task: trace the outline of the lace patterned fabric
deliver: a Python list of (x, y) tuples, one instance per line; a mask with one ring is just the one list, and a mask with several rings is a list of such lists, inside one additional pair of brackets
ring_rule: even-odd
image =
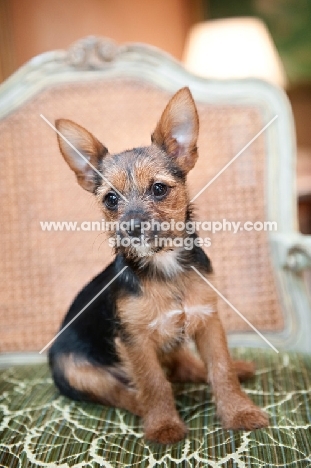
[(286, 353), (278, 354), (272, 351), (238, 349), (232, 353), (236, 358), (255, 360), (257, 368), (256, 377), (243, 385), (248, 395), (270, 414), (270, 427), (252, 432), (223, 430), (216, 414), (209, 385), (182, 384), (175, 386), (177, 408), (189, 427), (188, 437), (180, 443), (165, 447), (144, 441), (141, 420), (125, 411), (88, 403), (77, 403), (59, 395), (54, 386), (47, 365), (20, 366), (0, 371), (0, 467), (58, 467), (109, 468), (120, 467), (154, 468), (181, 467), (241, 468), (270, 467), (311, 467), (311, 413), (310, 404), (311, 382), (311, 357), (299, 354)]

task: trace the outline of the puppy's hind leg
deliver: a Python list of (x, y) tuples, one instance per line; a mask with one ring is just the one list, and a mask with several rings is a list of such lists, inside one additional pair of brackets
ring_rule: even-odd
[(52, 369), (55, 382), (62, 393), (71, 398), (79, 400), (84, 400), (96, 402), (106, 405), (113, 406), (125, 409), (136, 415), (141, 415), (139, 404), (136, 395), (136, 390), (130, 386), (122, 372), (116, 367), (107, 367), (93, 364), (85, 359), (71, 353), (61, 355), (53, 361)]
[(207, 383), (207, 371), (204, 364), (202, 360), (195, 355), (192, 351), (185, 346), (183, 346), (167, 355), (163, 356), (162, 363), (168, 370), (168, 380), (172, 382), (184, 382)]
[[(207, 369), (202, 360), (194, 354), (191, 350), (184, 346), (163, 357), (163, 364), (168, 370), (168, 379), (172, 382), (187, 382), (204, 383), (209, 382), (209, 379)], [(233, 361), (233, 367), (240, 381), (244, 381), (254, 376), (255, 368), (254, 363), (243, 361)]]
[(237, 375), (240, 382), (243, 382), (254, 377), (255, 373), (255, 366), (252, 362), (239, 360), (234, 360), (233, 363), (233, 367)]

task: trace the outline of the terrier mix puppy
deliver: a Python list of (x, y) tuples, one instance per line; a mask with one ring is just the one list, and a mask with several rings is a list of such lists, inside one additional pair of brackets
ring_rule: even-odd
[[(77, 400), (89, 400), (122, 408), (142, 417), (146, 439), (165, 444), (177, 442), (185, 437), (188, 430), (176, 411), (171, 381), (209, 382), (215, 397), (218, 414), (225, 428), (251, 430), (269, 425), (267, 415), (252, 402), (242, 390), (238, 381), (253, 375), (253, 364), (238, 361), (233, 362), (229, 354), (225, 334), (217, 312), (217, 298), (214, 292), (198, 275), (193, 266), (206, 278), (211, 278), (212, 270), (210, 261), (202, 249), (193, 242), (193, 248), (157, 246), (158, 236), (196, 240), (198, 234), (176, 231), (175, 223), (191, 221), (191, 211), (186, 183), (186, 175), (195, 165), (198, 155), (196, 146), (199, 127), (197, 110), (189, 89), (184, 87), (174, 95), (166, 107), (151, 138), (153, 144), (113, 155), (88, 131), (69, 120), (61, 119), (56, 122), (57, 130), (84, 156), (85, 160), (62, 138), (58, 138), (61, 153), (84, 189), (93, 192), (107, 221), (123, 223), (133, 221), (127, 229), (117, 228), (113, 234), (129, 241), (125, 245), (116, 246), (116, 259), (80, 292), (71, 306), (62, 324), (62, 329), (86, 306), (86, 310), (74, 320), (55, 341), (48, 355), (55, 383), (62, 394)], [(175, 222), (169, 230), (151, 228), (142, 233), (142, 224), (151, 220), (171, 223), (172, 218)], [(196, 357), (187, 346), (189, 338), (193, 339), (200, 357)]]

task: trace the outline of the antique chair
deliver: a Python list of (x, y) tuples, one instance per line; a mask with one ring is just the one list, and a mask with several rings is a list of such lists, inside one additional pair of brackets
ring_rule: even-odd
[[(109, 40), (90, 37), (77, 42), (67, 51), (48, 52), (32, 59), (0, 87), (1, 195), (1, 239), (0, 248), (1, 280), (0, 341), (1, 345), (0, 402), (0, 466), (13, 467), (75, 466), (88, 467), (206, 467), (308, 466), (311, 461), (311, 410), (309, 405), (311, 381), (310, 303), (302, 274), (311, 264), (311, 239), (297, 232), (295, 186), (295, 139), (291, 109), (283, 92), (260, 80), (226, 81), (209, 81), (193, 76), (168, 55), (152, 47), (139, 44), (126, 44), (119, 47)], [(58, 330), (62, 318), (77, 291), (111, 260), (112, 254), (103, 233), (89, 230), (89, 222), (102, 220), (90, 194), (81, 189), (59, 153), (55, 131), (47, 124), (60, 117), (71, 119), (86, 127), (114, 152), (135, 146), (148, 145), (151, 133), (169, 97), (184, 85), (189, 86), (197, 103), (200, 117), (199, 162), (190, 175), (190, 192), (195, 201), (197, 220), (220, 221), (253, 222), (254, 230), (239, 229), (237, 233), (226, 230), (217, 232), (201, 231), (202, 237), (211, 237), (210, 255), (217, 275), (216, 288), (235, 310), (220, 296), (219, 306), (234, 356), (255, 361), (257, 367), (256, 378), (243, 384), (245, 391), (271, 415), (268, 429), (251, 432), (223, 431), (215, 413), (208, 385), (175, 385), (177, 407), (190, 429), (186, 441), (167, 447), (144, 442), (140, 419), (125, 411), (93, 404), (73, 402), (61, 396), (53, 385), (46, 361), (46, 347)], [(77, 222), (80, 230), (44, 230), (39, 223), (44, 221)], [(259, 228), (266, 221), (277, 223), (277, 231), (265, 231)], [(227, 169), (215, 177), (227, 164)]]

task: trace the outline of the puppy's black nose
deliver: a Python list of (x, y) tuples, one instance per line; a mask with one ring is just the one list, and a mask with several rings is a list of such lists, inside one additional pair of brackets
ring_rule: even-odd
[(127, 230), (127, 234), (131, 237), (140, 237), (141, 235), (141, 220), (139, 219), (132, 219), (130, 223), (130, 229)]

